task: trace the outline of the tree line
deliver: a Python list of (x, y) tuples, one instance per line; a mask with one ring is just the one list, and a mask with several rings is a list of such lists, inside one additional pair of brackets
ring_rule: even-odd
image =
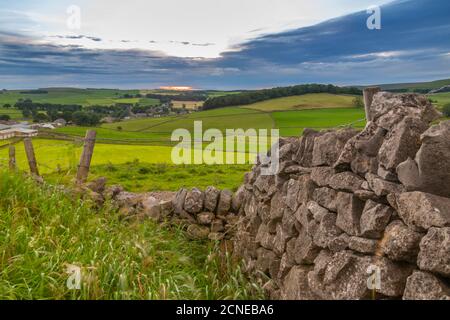
[[(57, 119), (62, 119), (80, 126), (94, 126), (99, 124), (102, 118), (109, 117), (120, 119), (139, 113), (165, 115), (170, 114), (171, 108), (163, 106), (147, 106), (119, 103), (110, 106), (98, 105), (87, 106), (83, 108), (83, 106), (74, 104), (63, 104), (41, 103), (34, 102), (30, 99), (19, 99), (14, 106), (16, 109), (21, 110), (24, 118), (32, 118), (34, 122), (39, 122), (54, 121)], [(10, 104), (3, 106), (6, 108), (11, 108)], [(0, 120), (10, 120), (5, 118)]]
[(54, 121), (57, 119), (63, 119), (68, 122), (72, 122), (81, 126), (94, 126), (100, 123), (101, 118), (106, 116), (121, 117), (127, 116), (129, 114), (129, 110), (120, 106), (91, 106), (84, 108), (80, 105), (72, 104), (63, 104), (41, 103), (34, 102), (30, 99), (22, 99), (17, 101), (14, 107), (22, 111), (23, 118), (32, 118), (34, 122)]
[(262, 101), (276, 98), (316, 93), (346, 94), (353, 95), (362, 95), (362, 91), (360, 89), (353, 87), (340, 87), (332, 85), (314, 84), (306, 84), (304, 85), (299, 85), (287, 87), (278, 87), (276, 88), (242, 92), (237, 94), (208, 98), (203, 105), (203, 110), (215, 109), (229, 106), (246, 105)]

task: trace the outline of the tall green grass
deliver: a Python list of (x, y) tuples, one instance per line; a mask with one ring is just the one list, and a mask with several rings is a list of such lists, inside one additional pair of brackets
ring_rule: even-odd
[[(215, 245), (208, 242), (188, 241), (182, 228), (157, 225), (150, 221), (127, 223), (120, 221), (118, 215), (108, 206), (99, 211), (93, 209), (88, 201), (82, 201), (66, 194), (57, 187), (45, 184), (39, 186), (23, 176), (0, 172), (0, 299), (238, 299), (263, 298), (262, 292), (257, 284), (246, 280), (237, 263), (232, 261), (227, 254), (222, 254)], [(81, 290), (69, 289), (66, 284), (68, 279), (67, 266), (79, 266), (82, 271)]]

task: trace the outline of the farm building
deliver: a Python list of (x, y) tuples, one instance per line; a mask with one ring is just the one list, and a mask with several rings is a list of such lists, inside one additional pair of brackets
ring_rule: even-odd
[(20, 137), (32, 137), (37, 135), (38, 134), (37, 130), (31, 128), (24, 124), (18, 124), (9, 126), (0, 124), (0, 140), (11, 139), (9, 138)]
[(67, 125), (67, 121), (65, 119), (59, 118), (60, 119), (56, 119), (53, 123), (54, 126), (59, 127), (63, 127)]

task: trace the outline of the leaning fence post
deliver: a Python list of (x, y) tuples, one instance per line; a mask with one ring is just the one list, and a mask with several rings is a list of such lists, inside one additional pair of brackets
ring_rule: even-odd
[(9, 167), (10, 171), (15, 171), (16, 169), (16, 162), (15, 151), (15, 147), (14, 145), (10, 145), (9, 150)]
[(363, 90), (364, 103), (365, 109), (366, 120), (369, 121), (373, 120), (372, 119), (372, 117), (370, 113), (370, 108), (375, 94), (381, 91), (380, 87), (368, 87)]
[(78, 167), (76, 179), (76, 183), (79, 184), (86, 182), (89, 171), (91, 161), (95, 144), (96, 135), (96, 131), (92, 130), (88, 130), (86, 134), (84, 141), (84, 146), (83, 150)]
[(31, 173), (36, 176), (39, 176), (39, 172), (38, 170), (37, 163), (36, 159), (32, 142), (30, 138), (25, 138), (24, 141), (25, 150), (29, 165)]

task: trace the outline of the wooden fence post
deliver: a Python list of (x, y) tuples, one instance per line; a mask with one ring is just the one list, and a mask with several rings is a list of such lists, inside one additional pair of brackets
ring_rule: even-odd
[(96, 135), (96, 131), (92, 130), (88, 130), (86, 134), (84, 141), (84, 146), (83, 150), (78, 167), (76, 179), (76, 184), (81, 184), (86, 182), (89, 171), (91, 161), (95, 144)]
[(365, 109), (366, 120), (369, 121), (373, 120), (372, 119), (372, 117), (370, 113), (370, 108), (375, 94), (381, 91), (382, 90), (378, 87), (368, 87), (363, 90), (364, 103)]
[(35, 155), (33, 146), (32, 141), (30, 138), (25, 138), (24, 141), (25, 150), (29, 165), (31, 173), (36, 176), (39, 176), (39, 172), (38, 170), (37, 163)]
[(10, 171), (15, 171), (16, 169), (16, 162), (15, 151), (15, 147), (14, 145), (10, 145), (9, 150), (9, 167)]

